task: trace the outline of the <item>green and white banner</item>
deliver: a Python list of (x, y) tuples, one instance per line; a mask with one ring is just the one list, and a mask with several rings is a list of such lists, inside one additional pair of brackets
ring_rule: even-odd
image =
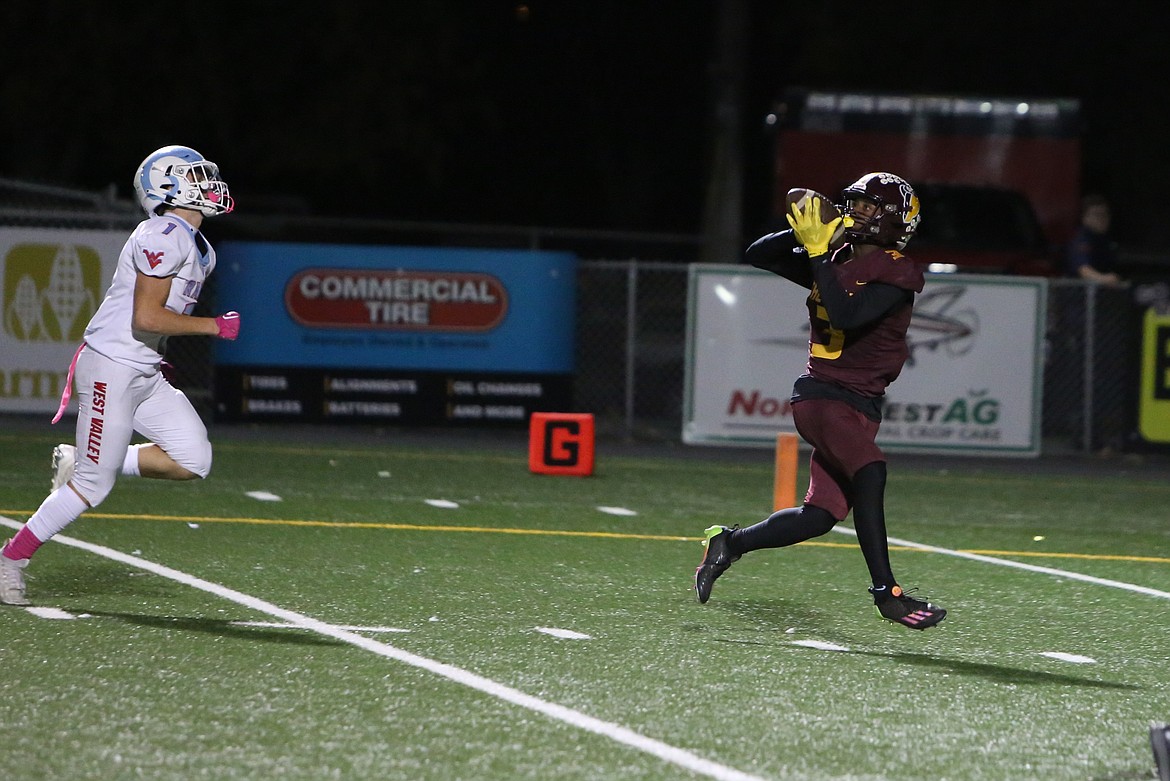
[[(917, 298), (908, 337), (910, 357), (900, 377), (887, 389), (878, 443), (889, 451), (1036, 457), (1040, 451), (1040, 418), (1047, 281), (1039, 278), (962, 275), (928, 275), (925, 289)], [(807, 369), (808, 345), (807, 290), (773, 274), (745, 266), (695, 264), (690, 267), (683, 439), (690, 444), (774, 446), (777, 433), (795, 431), (789, 401), (793, 381)]]
[(0, 404), (0, 412), (42, 412), (51, 416), (58, 407), (69, 364), (82, 338), (84, 330), (108, 287), (127, 236), (126, 231), (100, 231), (0, 228)]

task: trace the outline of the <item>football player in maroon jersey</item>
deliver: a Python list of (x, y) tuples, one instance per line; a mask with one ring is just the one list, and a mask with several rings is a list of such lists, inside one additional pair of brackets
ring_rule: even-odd
[[(705, 530), (706, 550), (694, 582), (700, 604), (708, 601), (714, 581), (743, 554), (757, 549), (785, 547), (826, 533), (852, 511), (857, 537), (872, 579), (871, 591), (878, 613), (886, 619), (917, 630), (937, 625), (946, 615), (946, 610), (908, 595), (897, 583), (890, 564), (884, 513), (886, 458), (876, 443), (885, 388), (897, 378), (908, 356), (906, 334), (911, 318), (914, 295), (924, 288), (923, 272), (902, 251), (919, 225), (919, 201), (909, 183), (894, 174), (879, 172), (867, 174), (844, 190), (844, 214), (823, 224), (819, 199), (810, 199), (802, 211), (796, 204), (787, 218), (792, 229), (764, 236), (750, 246), (745, 255), (750, 264), (777, 274), (809, 289), (810, 350), (807, 371), (796, 380), (792, 396), (792, 415), (799, 434), (812, 446), (809, 486), (802, 506), (780, 510), (749, 528), (713, 526)], [(846, 226), (839, 246), (829, 247), (837, 225)]]

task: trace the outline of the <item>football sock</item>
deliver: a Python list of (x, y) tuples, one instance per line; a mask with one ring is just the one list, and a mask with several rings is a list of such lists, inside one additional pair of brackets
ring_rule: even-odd
[(735, 530), (728, 541), (729, 550), (735, 555), (758, 549), (783, 547), (795, 544), (827, 533), (837, 522), (826, 510), (810, 505), (797, 507), (777, 511), (761, 522), (747, 528)]
[(4, 546), (1, 555), (13, 560), (20, 560), (30, 558), (41, 545), (42, 541), (36, 538), (26, 525), (20, 529)]
[(889, 559), (888, 544), (884, 513), (884, 492), (887, 474), (886, 463), (876, 460), (861, 469), (854, 475), (852, 482), (854, 525), (858, 540), (875, 588), (891, 587), (896, 584)]
[(141, 476), (139, 460), (139, 451), (144, 448), (152, 446), (150, 442), (128, 446), (127, 450), (121, 470), (121, 474), (127, 476)]
[(63, 529), (82, 514), (88, 507), (87, 503), (67, 484), (53, 492), (46, 498), (24, 527), (40, 542), (46, 541)]

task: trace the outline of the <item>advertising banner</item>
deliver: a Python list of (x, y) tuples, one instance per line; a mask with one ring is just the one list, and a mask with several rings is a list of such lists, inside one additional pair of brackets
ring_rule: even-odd
[[(917, 296), (907, 340), (911, 355), (900, 377), (887, 389), (878, 443), (889, 451), (1018, 456), (1037, 456), (1040, 451), (1040, 412), (1044, 323), (1046, 316), (1046, 280), (1038, 278), (948, 275), (928, 276), (925, 290)], [(808, 351), (807, 290), (773, 274), (749, 267), (696, 263), (690, 267), (683, 441), (692, 444), (774, 446), (777, 432), (794, 431), (789, 399), (794, 380), (806, 370)]]
[[(0, 228), (0, 405), (0, 412), (45, 413), (51, 416), (58, 407), (69, 365), (85, 329), (110, 283), (127, 236), (126, 232), (19, 228)], [(72, 401), (70, 412), (76, 413), (76, 401)]]
[(576, 257), (569, 252), (228, 242), (219, 251), (216, 291), (219, 308), (240, 310), (243, 326), (237, 342), (216, 342), (217, 410), (225, 418), (376, 419), (420, 424), (453, 422), (524, 423), (533, 410), (565, 410), (570, 402), (575, 353)]
[(1143, 326), (1143, 351), (1139, 408), (1139, 431), (1145, 440), (1155, 443), (1170, 443), (1170, 314), (1162, 314), (1152, 308), (1145, 311)]

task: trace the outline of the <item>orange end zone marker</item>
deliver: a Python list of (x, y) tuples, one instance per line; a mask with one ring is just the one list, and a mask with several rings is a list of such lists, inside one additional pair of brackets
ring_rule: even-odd
[(775, 470), (773, 511), (796, 506), (796, 488), (798, 461), (798, 437), (795, 433), (782, 432), (777, 435), (775, 455)]
[(594, 428), (594, 415), (585, 413), (555, 413), (533, 412), (530, 419), (529, 442), (529, 470), (538, 474), (586, 476), (593, 474), (595, 445)]

